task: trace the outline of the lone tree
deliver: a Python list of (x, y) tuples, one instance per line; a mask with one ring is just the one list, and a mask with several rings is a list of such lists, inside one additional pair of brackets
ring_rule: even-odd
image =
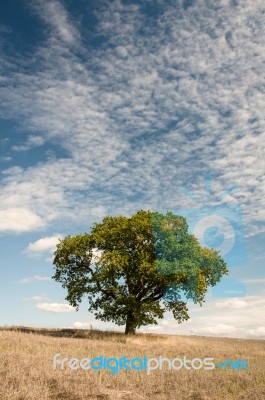
[[(169, 212), (165, 215), (155, 212), (141, 210), (131, 217), (119, 216), (106, 216), (101, 223), (95, 223), (90, 234), (81, 234), (74, 236), (68, 236), (60, 241), (54, 254), (55, 273), (53, 279), (61, 283), (68, 292), (66, 299), (77, 311), (84, 295), (89, 301), (89, 311), (94, 312), (95, 318), (104, 321), (112, 321), (118, 325), (126, 325), (125, 334), (135, 334), (135, 329), (148, 324), (157, 324), (157, 319), (162, 319), (165, 311), (171, 311), (175, 319), (180, 323), (189, 319), (187, 304), (187, 299), (191, 299), (195, 303), (202, 305), (208, 286), (214, 286), (228, 270), (225, 263), (216, 250), (201, 247), (195, 237), (188, 233), (188, 226), (185, 218)], [(185, 294), (186, 302), (182, 299)]]

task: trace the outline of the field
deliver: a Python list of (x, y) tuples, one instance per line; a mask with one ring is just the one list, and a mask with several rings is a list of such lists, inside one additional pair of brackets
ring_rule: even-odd
[[(152, 400), (221, 400), (260, 400), (265, 399), (265, 341), (206, 337), (141, 334), (126, 337), (122, 334), (111, 332), (76, 330), (56, 330), (25, 328), (0, 328), (0, 378), (1, 382), (0, 395), (0, 400), (44, 400), (48, 399), (57, 400), (63, 399), (76, 400), (88, 399), (109, 400)], [(123, 370), (112, 376), (109, 370), (91, 370), (85, 371), (81, 369), (74, 371), (69, 368), (62, 370), (53, 370), (53, 355), (59, 353), (64, 357), (72, 358), (97, 357), (101, 354), (105, 357), (121, 357), (125, 355), (129, 358), (148, 356), (157, 358), (161, 355), (170, 359), (187, 357), (191, 359), (196, 358), (214, 357), (214, 361), (243, 359), (249, 362), (249, 370), (225, 370), (217, 368), (213, 370), (169, 370), (166, 366), (161, 370), (153, 370), (148, 376), (146, 371)]]

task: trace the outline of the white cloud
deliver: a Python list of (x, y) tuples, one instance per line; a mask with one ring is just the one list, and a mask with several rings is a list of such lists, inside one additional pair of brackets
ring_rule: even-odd
[(187, 321), (179, 325), (170, 313), (166, 313), (165, 317), (162, 321), (158, 321), (158, 326), (154, 326), (142, 327), (139, 331), (154, 332), (183, 335), (196, 335), (228, 337), (243, 338), (248, 338), (252, 337), (259, 338), (264, 338), (265, 315), (264, 311), (265, 307), (265, 296), (245, 296), (247, 297), (219, 300), (208, 300), (202, 307), (192, 303), (188, 303), (189, 313), (191, 318)]
[(237, 329), (233, 326), (223, 324), (219, 324), (215, 326), (213, 326), (203, 327), (195, 329), (191, 329), (191, 333), (195, 333), (200, 335), (215, 335), (219, 336), (220, 335), (224, 335), (234, 333)]
[(24, 208), (15, 207), (13, 208), (8, 208), (0, 211), (0, 231), (20, 233), (25, 232), (36, 230), (44, 226), (44, 222), (40, 216), (29, 210)]
[(247, 334), (250, 336), (257, 338), (265, 337), (265, 327), (259, 327), (255, 329), (251, 329), (247, 331)]
[(47, 252), (52, 253), (56, 250), (56, 244), (58, 244), (60, 239), (62, 238), (62, 235), (53, 235), (55, 236), (48, 237), (44, 237), (34, 242), (29, 244), (27, 248), (27, 253), (31, 255), (36, 255)]
[(93, 319), (93, 315), (89, 321), (76, 321), (70, 325), (69, 324), (68, 328), (75, 329), (86, 329), (90, 330), (92, 324), (92, 330), (96, 329), (103, 330), (122, 331), (123, 333), (124, 329), (125, 328), (117, 326), (113, 323), (109, 322), (108, 323)]
[(91, 329), (91, 325), (93, 329), (98, 323), (94, 321), (84, 322), (79, 322), (77, 321), (73, 323), (73, 328), (82, 329)]
[(38, 303), (36, 306), (37, 309), (48, 312), (57, 313), (67, 313), (72, 312), (76, 309), (68, 304), (60, 303)]
[(26, 277), (21, 279), (16, 283), (21, 284), (25, 284), (30, 283), (36, 281), (50, 281), (51, 279), (52, 278), (47, 276), (33, 275), (35, 276)]
[(146, 333), (164, 333), (163, 331), (163, 327), (159, 325), (154, 325), (156, 326), (148, 326), (142, 329), (141, 328), (141, 332)]
[(225, 300), (216, 302), (215, 305), (216, 308), (223, 308), (228, 309), (226, 308), (235, 309), (239, 309), (248, 307), (248, 302), (244, 300), (236, 299), (232, 298), (232, 299)]

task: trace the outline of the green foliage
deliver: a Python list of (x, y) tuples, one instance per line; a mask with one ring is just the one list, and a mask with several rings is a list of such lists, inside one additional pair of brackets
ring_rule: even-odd
[[(186, 303), (181, 300), (181, 291), (185, 293), (186, 297), (202, 304), (208, 287), (216, 284), (227, 271), (225, 262), (215, 250), (201, 247), (195, 237), (188, 233), (188, 226), (184, 217), (177, 216), (170, 212), (165, 215), (155, 212), (141, 210), (131, 217), (117, 216), (107, 216), (99, 223), (94, 224), (90, 234), (68, 236), (61, 240), (54, 255), (55, 274), (53, 278), (62, 284), (68, 293), (66, 299), (77, 309), (84, 296), (89, 302), (89, 311), (94, 313), (96, 318), (105, 321), (112, 321), (120, 326), (126, 324), (126, 333), (134, 333), (136, 328), (148, 324), (157, 324), (157, 319), (161, 319), (166, 311), (171, 311), (174, 317), (179, 323), (189, 319)], [(99, 255), (98, 259), (93, 259), (96, 250)], [(167, 288), (167, 296), (163, 296)]]

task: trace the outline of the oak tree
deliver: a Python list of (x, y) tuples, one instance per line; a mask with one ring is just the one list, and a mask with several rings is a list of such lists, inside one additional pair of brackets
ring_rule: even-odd
[(137, 328), (145, 325), (156, 324), (158, 319), (162, 319), (165, 311), (171, 311), (175, 319), (180, 323), (189, 319), (187, 303), (188, 298), (201, 305), (204, 301), (206, 292), (209, 286), (213, 286), (220, 281), (221, 277), (228, 272), (226, 264), (216, 250), (202, 247), (194, 236), (188, 232), (188, 226), (185, 218), (169, 212), (163, 214), (156, 212), (140, 210), (130, 217), (122, 216), (106, 216), (101, 223), (95, 223), (90, 233), (67, 236), (58, 243), (54, 256), (55, 272), (53, 278), (62, 284), (67, 290), (67, 301), (78, 310), (79, 305), (85, 296), (88, 301), (89, 311), (95, 313), (95, 318), (104, 321), (111, 321), (119, 325), (125, 325), (125, 334), (134, 334)]

